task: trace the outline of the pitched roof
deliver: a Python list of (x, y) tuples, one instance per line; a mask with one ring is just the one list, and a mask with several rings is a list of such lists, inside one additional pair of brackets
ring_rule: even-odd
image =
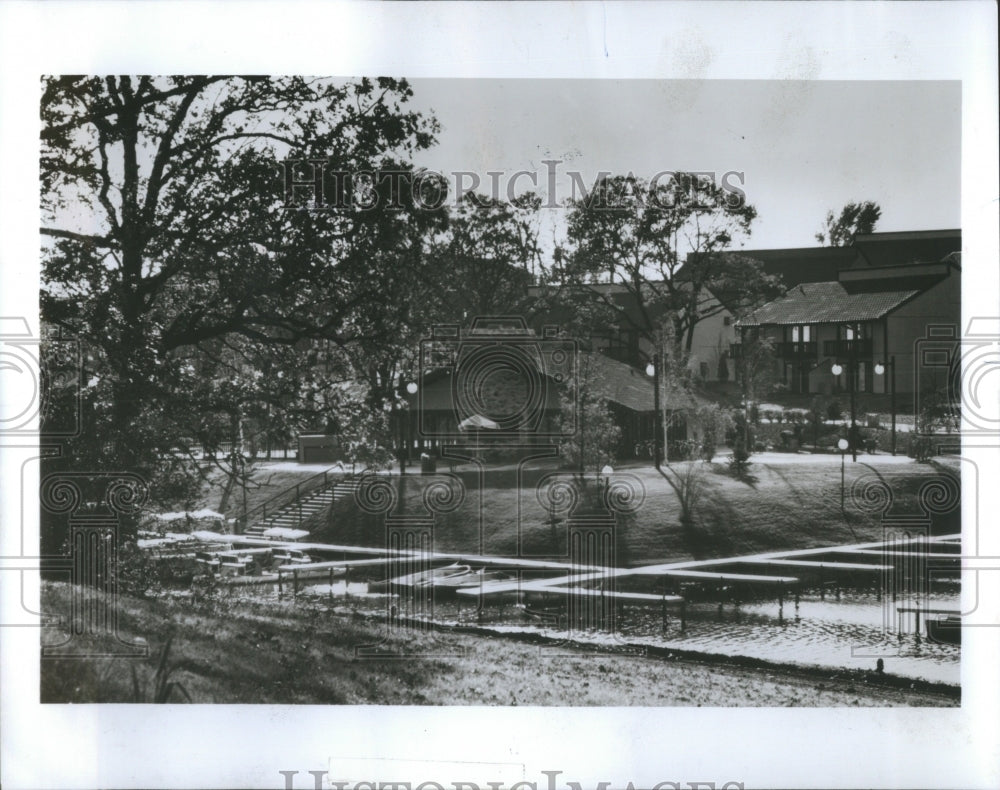
[(581, 352), (580, 371), (587, 380), (593, 392), (600, 397), (639, 412), (653, 411), (654, 406), (654, 394), (653, 379), (630, 365), (617, 361), (598, 352)]
[[(591, 390), (598, 396), (637, 412), (653, 412), (655, 407), (654, 379), (635, 367), (608, 357), (599, 352), (581, 352), (580, 366), (582, 375), (587, 377)], [(696, 394), (678, 387), (666, 387), (663, 396), (663, 408), (671, 410), (695, 410), (710, 402)]]
[(736, 323), (741, 326), (834, 323), (850, 321), (867, 321), (880, 318), (919, 292), (918, 290), (906, 290), (859, 293), (850, 293), (838, 282), (802, 283), (793, 288), (783, 297), (768, 303)]

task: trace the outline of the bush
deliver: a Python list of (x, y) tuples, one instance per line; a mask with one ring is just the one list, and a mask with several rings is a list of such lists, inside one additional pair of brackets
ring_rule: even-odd
[(691, 460), (700, 449), (698, 442), (687, 440), (676, 440), (668, 443), (667, 452), (668, 459), (672, 461), (676, 461)]
[(919, 462), (928, 462), (935, 454), (934, 440), (930, 437), (926, 436), (914, 435), (911, 439), (908, 453), (909, 457), (913, 458)]
[(816, 443), (816, 447), (828, 448), (832, 448), (836, 447), (840, 437), (838, 434), (825, 434), (820, 436)]
[(719, 442), (728, 436), (733, 426), (733, 421), (728, 412), (720, 406), (714, 404), (700, 408), (697, 417), (702, 426), (703, 434), (702, 440), (699, 450), (701, 457), (706, 461), (711, 461), (715, 454)]
[(841, 404), (836, 400), (831, 400), (826, 407), (826, 413), (827, 419), (835, 421), (841, 419), (843, 415), (843, 410)]
[(805, 424), (808, 420), (809, 414), (805, 409), (791, 409), (785, 411), (786, 420), (797, 425)]
[(759, 425), (760, 421), (761, 415), (759, 407), (756, 403), (750, 404), (749, 413), (749, 418), (751, 423), (755, 425)]
[(729, 461), (729, 469), (732, 475), (738, 479), (742, 479), (746, 477), (750, 464), (749, 455), (742, 441), (738, 440), (731, 457)]

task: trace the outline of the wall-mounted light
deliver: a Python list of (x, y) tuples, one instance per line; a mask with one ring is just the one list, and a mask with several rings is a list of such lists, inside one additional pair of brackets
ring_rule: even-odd
[(646, 365), (645, 371), (646, 375), (651, 377), (655, 375), (655, 365), (651, 362)]
[(885, 367), (882, 362), (877, 362), (874, 367), (874, 371), (876, 375), (882, 375), (885, 371)]
[(831, 366), (831, 371), (835, 376), (839, 376), (843, 371), (843, 366), (837, 363), (836, 363)]
[(411, 395), (415, 394), (418, 390), (418, 386), (416, 383), (411, 381), (406, 386), (406, 391)]

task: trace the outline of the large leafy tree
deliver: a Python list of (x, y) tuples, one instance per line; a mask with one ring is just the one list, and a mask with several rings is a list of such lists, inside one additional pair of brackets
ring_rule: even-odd
[(528, 287), (533, 284), (533, 271), (541, 268), (541, 251), (538, 239), (537, 214), (541, 201), (534, 193), (526, 193), (511, 201), (500, 200), (469, 192), (451, 213), (448, 232), (439, 239), (432, 252), (440, 267), (449, 271), (450, 277), (441, 281), (442, 288), (436, 295), (436, 309), (441, 317), (470, 318), (479, 315), (495, 315), (522, 312), (532, 306), (527, 301)]
[(740, 197), (695, 174), (680, 173), (670, 181), (651, 183), (634, 175), (601, 177), (589, 194), (571, 202), (568, 218), (568, 246), (562, 271), (567, 298), (599, 304), (609, 325), (631, 329), (654, 345), (662, 342), (663, 321), (672, 323), (671, 337), (681, 350), (690, 352), (697, 324), (726, 309), (738, 311), (773, 293), (777, 283), (762, 271), (760, 263), (728, 251), (739, 240), (748, 236), (757, 211)]
[(881, 214), (881, 208), (877, 203), (870, 201), (850, 202), (843, 207), (838, 216), (832, 210), (827, 213), (823, 227), (815, 236), (816, 240), (823, 244), (828, 244), (832, 246), (850, 246), (858, 235), (869, 234), (873, 232)]
[[(393, 309), (382, 286), (384, 277), (420, 277), (418, 269), (398, 265), (399, 255), (410, 255), (415, 240), (440, 221), (440, 212), (399, 197), (416, 188), (409, 157), (434, 142), (435, 122), (405, 108), (411, 90), (405, 81), (385, 79), (344, 82), (298, 78), (201, 76), (163, 77), (54, 77), (43, 81), (41, 107), (42, 261), (42, 317), (81, 339), (88, 350), (83, 434), (71, 447), (73, 463), (139, 471), (160, 482), (177, 463), (171, 448), (216, 406), (300, 399), (303, 370), (295, 351), (316, 341), (343, 351), (385, 339), (371, 336), (360, 316)], [(218, 371), (192, 370), (191, 360), (228, 346), (226, 364), (243, 354), (268, 377), (217, 376)], [(324, 203), (315, 187), (301, 186), (286, 194), (285, 172), (306, 183), (319, 167), (307, 160), (322, 162), (328, 176)], [(352, 179), (328, 174), (381, 173), (389, 169), (403, 176), (358, 189)], [(302, 161), (288, 172), (288, 160)]]

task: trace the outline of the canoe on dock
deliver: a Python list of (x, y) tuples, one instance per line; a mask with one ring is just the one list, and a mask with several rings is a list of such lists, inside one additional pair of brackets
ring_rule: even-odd
[(456, 563), (447, 566), (431, 569), (369, 584), (369, 592), (384, 592), (402, 588), (421, 588), (435, 579), (444, 579), (452, 576), (466, 574), (472, 571), (470, 566)]
[(422, 582), (418, 586), (431, 588), (441, 592), (452, 592), (462, 589), (475, 589), (485, 584), (508, 581), (514, 578), (508, 573), (503, 571), (489, 570), (482, 568), (477, 571), (470, 571), (466, 573), (434, 577)]

